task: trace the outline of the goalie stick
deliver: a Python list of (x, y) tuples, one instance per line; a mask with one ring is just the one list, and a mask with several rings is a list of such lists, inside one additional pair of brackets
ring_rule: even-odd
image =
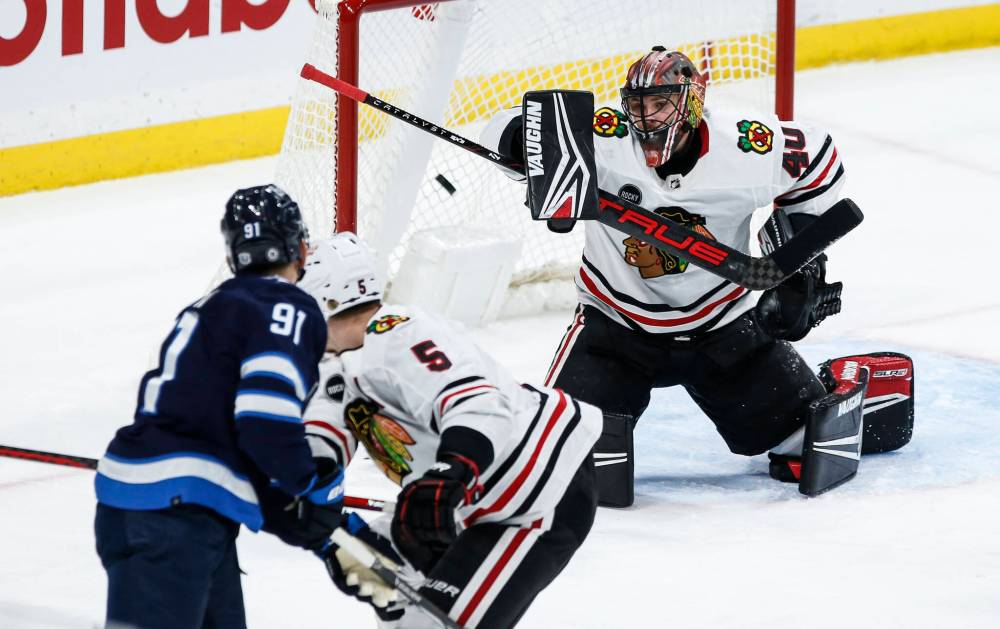
[[(775, 287), (800, 269), (833, 243), (856, 227), (864, 219), (860, 209), (849, 199), (841, 199), (809, 226), (768, 255), (753, 257), (659, 215), (603, 189), (598, 189), (598, 203), (595, 220), (683, 258), (691, 263), (733, 283), (752, 290), (764, 290)], [(521, 176), (525, 174), (524, 165), (374, 96), (355, 86), (321, 71), (307, 62), (300, 73), (303, 78), (327, 87), (346, 97), (369, 106), (447, 141)]]
[[(96, 470), (98, 465), (97, 459), (72, 455), (0, 445), (0, 457), (14, 458), (84, 469)], [(389, 513), (394, 513), (395, 503), (391, 501), (352, 496), (344, 496), (344, 507)]]
[(427, 599), (414, 587), (408, 583), (392, 568), (386, 565), (362, 542), (356, 538), (348, 531), (343, 528), (337, 528), (331, 536), (331, 541), (348, 553), (361, 564), (373, 572), (385, 583), (395, 588), (400, 595), (408, 601), (440, 622), (442, 626), (448, 629), (462, 629), (460, 625)]

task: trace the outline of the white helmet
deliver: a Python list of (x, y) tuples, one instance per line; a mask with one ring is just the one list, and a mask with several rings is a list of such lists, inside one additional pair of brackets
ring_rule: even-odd
[(352, 232), (340, 232), (328, 239), (320, 241), (311, 248), (304, 267), (304, 275), (297, 285), (315, 298), (326, 319), (357, 305), (382, 299), (383, 285), (376, 276), (374, 256), (366, 245)]

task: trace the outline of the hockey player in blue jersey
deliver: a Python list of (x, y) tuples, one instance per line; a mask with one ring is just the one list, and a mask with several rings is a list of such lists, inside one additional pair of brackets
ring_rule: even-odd
[(279, 534), (286, 541), (306, 548), (320, 544), (340, 521), (343, 471), (330, 459), (312, 458), (301, 415), (315, 388), (327, 338), (326, 322), (314, 299), (295, 286), (307, 256), (307, 232), (297, 205), (278, 187), (271, 185), (237, 191), (229, 200), (221, 225), (234, 277), (181, 311), (162, 347), (159, 366), (142, 377), (133, 424), (120, 428), (100, 462), (95, 483), (98, 503), (95, 524), (97, 551), (108, 576), (107, 623), (147, 628), (246, 627), (235, 541), (241, 523), (254, 531), (263, 528)]

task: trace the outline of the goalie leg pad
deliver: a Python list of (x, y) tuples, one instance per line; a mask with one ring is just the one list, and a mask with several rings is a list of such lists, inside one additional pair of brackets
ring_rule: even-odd
[(594, 447), (594, 461), (598, 491), (598, 505), (610, 507), (628, 507), (634, 503), (634, 487), (633, 418), (627, 415), (605, 412), (603, 432)]
[(863, 404), (864, 434), (862, 454), (890, 452), (905, 446), (911, 439), (914, 421), (914, 371), (912, 359), (904, 354), (889, 352), (879, 352), (870, 354), (849, 356), (829, 360), (822, 365), (820, 375), (829, 390), (835, 389), (845, 373), (848, 377), (860, 368), (869, 371), (869, 380)]
[(864, 369), (857, 369), (853, 379), (844, 379), (833, 392), (811, 403), (805, 428), (799, 492), (808, 496), (815, 496), (830, 490), (848, 481), (855, 476), (859, 467), (862, 443), (862, 422), (863, 402), (868, 380), (868, 372)]

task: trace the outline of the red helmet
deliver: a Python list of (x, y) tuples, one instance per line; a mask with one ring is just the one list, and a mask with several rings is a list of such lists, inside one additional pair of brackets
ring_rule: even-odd
[(682, 138), (701, 124), (706, 84), (706, 80), (688, 57), (678, 51), (668, 51), (659, 45), (629, 67), (625, 85), (621, 88), (622, 106), (632, 130), (640, 141), (648, 167), (658, 167), (669, 159)]

